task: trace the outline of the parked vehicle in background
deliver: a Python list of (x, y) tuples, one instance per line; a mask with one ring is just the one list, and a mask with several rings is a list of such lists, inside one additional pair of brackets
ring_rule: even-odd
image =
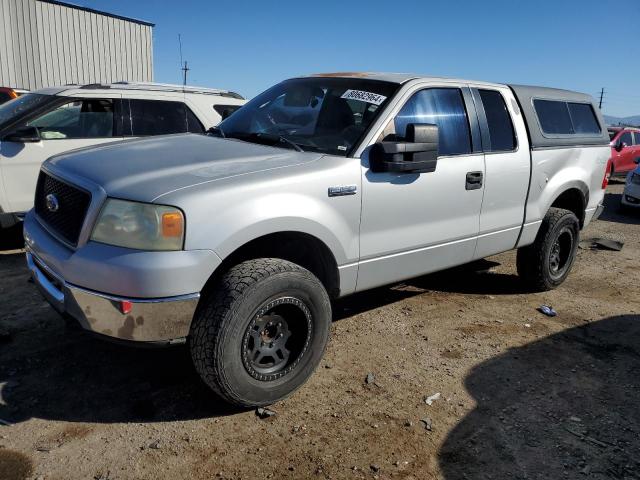
[(71, 150), (130, 138), (187, 132), (203, 133), (244, 104), (245, 100), (238, 94), (222, 90), (161, 84), (120, 82), (106, 85), (98, 84), (49, 88), (31, 92), (0, 106), (0, 227), (13, 226), (33, 205), (33, 199), (40, 166), (48, 157)]
[(21, 95), (28, 92), (28, 90), (15, 88), (5, 87), (0, 87), (0, 104), (6, 103), (6, 102), (19, 97)]
[(608, 130), (610, 138), (611, 152), (611, 159), (609, 167), (611, 176), (616, 175), (623, 176), (635, 168), (634, 158), (640, 157), (640, 129), (631, 127), (610, 127)]
[(28, 265), (37, 286), (55, 309), (77, 319), (83, 328), (111, 338), (160, 344), (188, 343), (196, 370), (211, 388), (229, 402), (246, 407), (269, 404), (287, 396), (303, 384), (320, 362), (330, 333), (332, 299), (458, 265), (517, 248), (517, 271), (531, 290), (549, 290), (563, 283), (573, 265), (581, 229), (601, 212), (610, 147), (605, 125), (593, 97), (571, 91), (397, 74), (341, 73), (289, 79), (263, 92), (205, 136), (179, 135), (136, 140), (58, 155), (43, 164), (36, 193), (35, 209), (26, 216), (24, 230)]
[(636, 168), (627, 174), (625, 186), (621, 199), (621, 205), (623, 208), (636, 209), (640, 210), (640, 156), (634, 159), (634, 164)]

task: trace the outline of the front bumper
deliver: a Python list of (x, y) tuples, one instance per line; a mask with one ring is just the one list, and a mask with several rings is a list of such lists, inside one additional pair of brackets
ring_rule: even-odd
[(103, 294), (78, 287), (68, 283), (56, 274), (28, 248), (26, 257), (29, 270), (36, 285), (48, 302), (61, 314), (67, 314), (76, 319), (85, 330), (116, 339), (140, 342), (167, 343), (181, 343), (187, 337), (199, 297), (198, 293), (173, 297), (142, 299), (127, 298)]
[(627, 185), (622, 194), (621, 200), (621, 204), (627, 207), (631, 207), (640, 208), (640, 185), (634, 184), (632, 185)]

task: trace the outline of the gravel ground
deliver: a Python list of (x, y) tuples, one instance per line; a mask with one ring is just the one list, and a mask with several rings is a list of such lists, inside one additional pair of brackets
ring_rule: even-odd
[[(582, 249), (567, 283), (553, 292), (531, 294), (523, 290), (515, 274), (515, 252), (499, 255), (469, 267), (427, 276), (344, 299), (335, 305), (332, 337), (323, 363), (308, 383), (292, 397), (271, 407), (277, 414), (262, 420), (252, 411), (236, 411), (218, 401), (198, 380), (184, 348), (161, 350), (133, 349), (106, 343), (66, 327), (30, 284), (22, 255), (10, 238), (4, 238), (0, 265), (0, 479), (132, 479), (185, 478), (202, 479), (321, 478), (492, 479), (640, 479), (640, 292), (640, 216), (617, 212), (622, 183), (609, 186), (606, 213), (583, 232), (582, 238), (607, 237), (626, 242), (621, 252)], [(559, 316), (550, 319), (535, 310), (541, 303), (553, 305)]]

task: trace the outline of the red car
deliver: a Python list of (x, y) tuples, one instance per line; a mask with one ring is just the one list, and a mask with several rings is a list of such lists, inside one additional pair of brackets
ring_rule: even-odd
[(640, 128), (624, 127), (613, 127), (608, 129), (611, 142), (612, 153), (609, 164), (610, 172), (610, 176), (615, 175), (625, 175), (630, 171), (635, 169), (637, 165), (633, 161), (640, 156)]

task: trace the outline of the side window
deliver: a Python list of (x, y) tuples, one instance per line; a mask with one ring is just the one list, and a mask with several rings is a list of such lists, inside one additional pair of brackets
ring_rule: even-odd
[(185, 106), (186, 117), (187, 123), (187, 131), (191, 133), (204, 133), (205, 129), (202, 124), (189, 107)]
[(489, 148), (484, 148), (485, 151), (513, 151), (516, 147), (516, 140), (513, 125), (503, 97), (500, 92), (493, 90), (479, 90), (487, 121), (489, 131), (490, 143)]
[(599, 134), (601, 130), (592, 107), (590, 104), (580, 103), (568, 103), (568, 106), (572, 121), (574, 132), (580, 134)]
[(541, 100), (537, 99), (533, 103), (543, 132), (549, 134), (574, 134), (569, 110), (566, 102), (560, 101)]
[(634, 145), (640, 145), (640, 132), (635, 130), (634, 135), (635, 140)]
[(623, 143), (627, 146), (629, 146), (633, 145), (632, 137), (631, 132), (627, 131), (624, 131), (619, 138), (618, 142), (621, 144)]
[(129, 101), (130, 107), (130, 112), (132, 124), (131, 128), (133, 136), (146, 136), (179, 133), (185, 133), (187, 130), (187, 120), (185, 112), (185, 107), (182, 102), (150, 100), (135, 100), (133, 99)]
[(414, 94), (405, 104), (394, 119), (396, 137), (405, 138), (407, 125), (411, 123), (427, 123), (439, 125), (439, 155), (445, 155), (466, 154), (471, 152), (471, 140), (469, 123), (461, 91), (456, 88), (435, 88), (422, 90)]
[(33, 126), (39, 129), (41, 137), (46, 140), (57, 139), (107, 138), (114, 136), (114, 101), (110, 99), (77, 99), (60, 106), (27, 123), (28, 126)]

